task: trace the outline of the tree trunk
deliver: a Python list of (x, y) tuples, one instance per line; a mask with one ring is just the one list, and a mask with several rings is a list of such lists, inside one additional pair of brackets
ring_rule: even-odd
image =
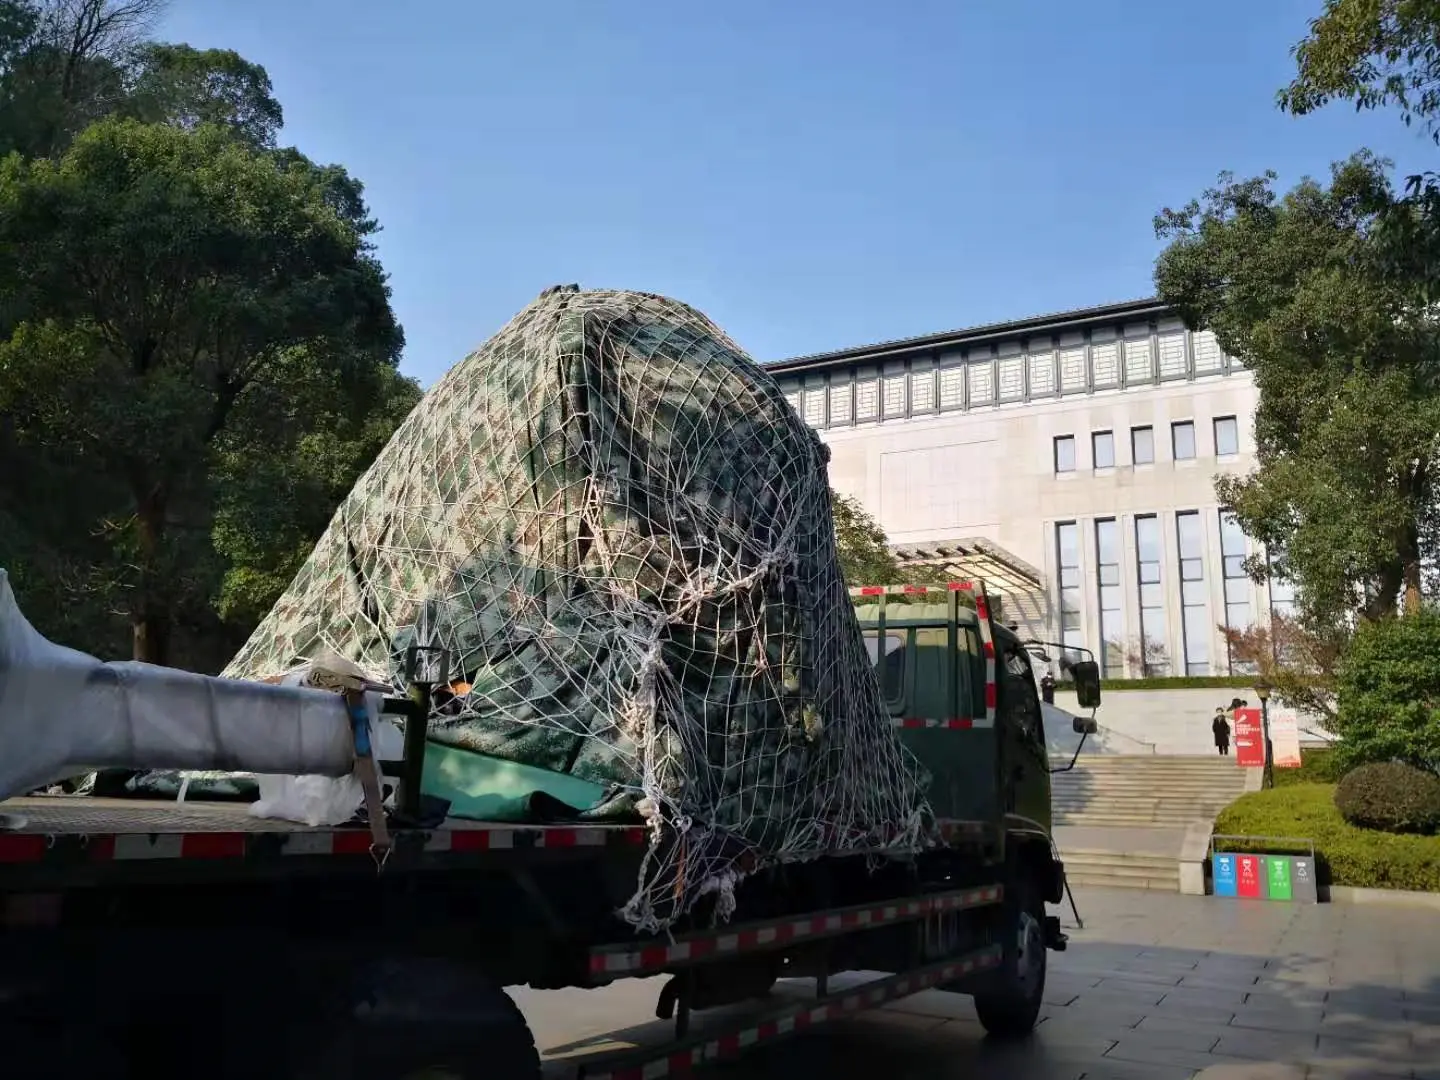
[(165, 527), (168, 498), (163, 484), (149, 482), (140, 469), (132, 472), (132, 493), (135, 500), (135, 522), (140, 572), (131, 609), (132, 641), (132, 659), (163, 666), (168, 663), (171, 614), (162, 583), (163, 571), (159, 564)]

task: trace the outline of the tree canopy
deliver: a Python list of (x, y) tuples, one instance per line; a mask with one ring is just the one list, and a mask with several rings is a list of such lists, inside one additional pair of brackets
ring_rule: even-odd
[[(1426, 555), (1433, 552), (1437, 435), (1440, 431), (1440, 401), (1435, 374), (1440, 347), (1434, 317), (1414, 279), (1396, 271), (1375, 224), (1398, 206), (1384, 162), (1363, 152), (1335, 166), (1329, 186), (1308, 180), (1281, 197), (1273, 190), (1273, 174), (1239, 181), (1228, 175), (1198, 200), (1156, 216), (1157, 235), (1170, 242), (1156, 264), (1157, 291), (1192, 327), (1213, 329), (1222, 347), (1251, 368), (1260, 397), (1255, 419), (1258, 467), (1249, 477), (1220, 477), (1216, 490), (1250, 536), (1264, 544), (1278, 564), (1272, 569), (1295, 584), (1301, 608), (1310, 619), (1330, 624), (1357, 611), (1374, 619), (1419, 605)], [(1272, 571), (1258, 554), (1248, 568), (1259, 578)]]
[(0, 0), (0, 155), (0, 251), (0, 520), (0, 556), (41, 630), (80, 648), (211, 670), (221, 666), (288, 582), (338, 503), (419, 397), (418, 387), (395, 370), (403, 340), (372, 240), (377, 229), (358, 182), (339, 166), (315, 164), (296, 149), (277, 147), (282, 115), (265, 70), (228, 50), (201, 50), (144, 39), (155, 0)]
[(1310, 23), (1308, 35), (1293, 49), (1297, 67), (1296, 78), (1278, 94), (1281, 107), (1296, 115), (1306, 115), (1338, 99), (1352, 101), (1358, 109), (1397, 107), (1406, 123), (1420, 122), (1440, 142), (1440, 15), (1440, 0), (1326, 0), (1322, 13)]

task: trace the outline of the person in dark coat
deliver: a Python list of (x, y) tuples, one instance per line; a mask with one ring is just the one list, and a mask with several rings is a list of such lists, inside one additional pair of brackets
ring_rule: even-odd
[(1217, 708), (1212, 724), (1212, 730), (1218, 753), (1222, 756), (1228, 756), (1229, 750), (1231, 729), (1223, 708)]

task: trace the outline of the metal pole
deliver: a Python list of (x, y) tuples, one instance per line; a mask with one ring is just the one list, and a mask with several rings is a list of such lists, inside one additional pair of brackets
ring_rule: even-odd
[(1264, 744), (1264, 760), (1262, 780), (1262, 786), (1267, 789), (1274, 788), (1274, 776), (1273, 753), (1268, 716), (1268, 696), (1261, 699), (1262, 721), (1262, 733)]

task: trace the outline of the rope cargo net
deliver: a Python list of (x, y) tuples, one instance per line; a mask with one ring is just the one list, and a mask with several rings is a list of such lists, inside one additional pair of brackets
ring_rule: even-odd
[(837, 564), (824, 446), (789, 406), (772, 380), (700, 312), (661, 296), (570, 287), (550, 289), (432, 387), (344, 501), (298, 576), (223, 674), (268, 679), (331, 651), (400, 686), (408, 646), (444, 647), (450, 655), (451, 691), (437, 696), (430, 730), (433, 741), (590, 781), (605, 790), (594, 806), (576, 808), (590, 821), (640, 815), (652, 833), (636, 892), (620, 914), (641, 932), (661, 931), (708, 893), (724, 918), (737, 880), (758, 867), (841, 852), (900, 853), (926, 844), (922, 771), (894, 734)]

